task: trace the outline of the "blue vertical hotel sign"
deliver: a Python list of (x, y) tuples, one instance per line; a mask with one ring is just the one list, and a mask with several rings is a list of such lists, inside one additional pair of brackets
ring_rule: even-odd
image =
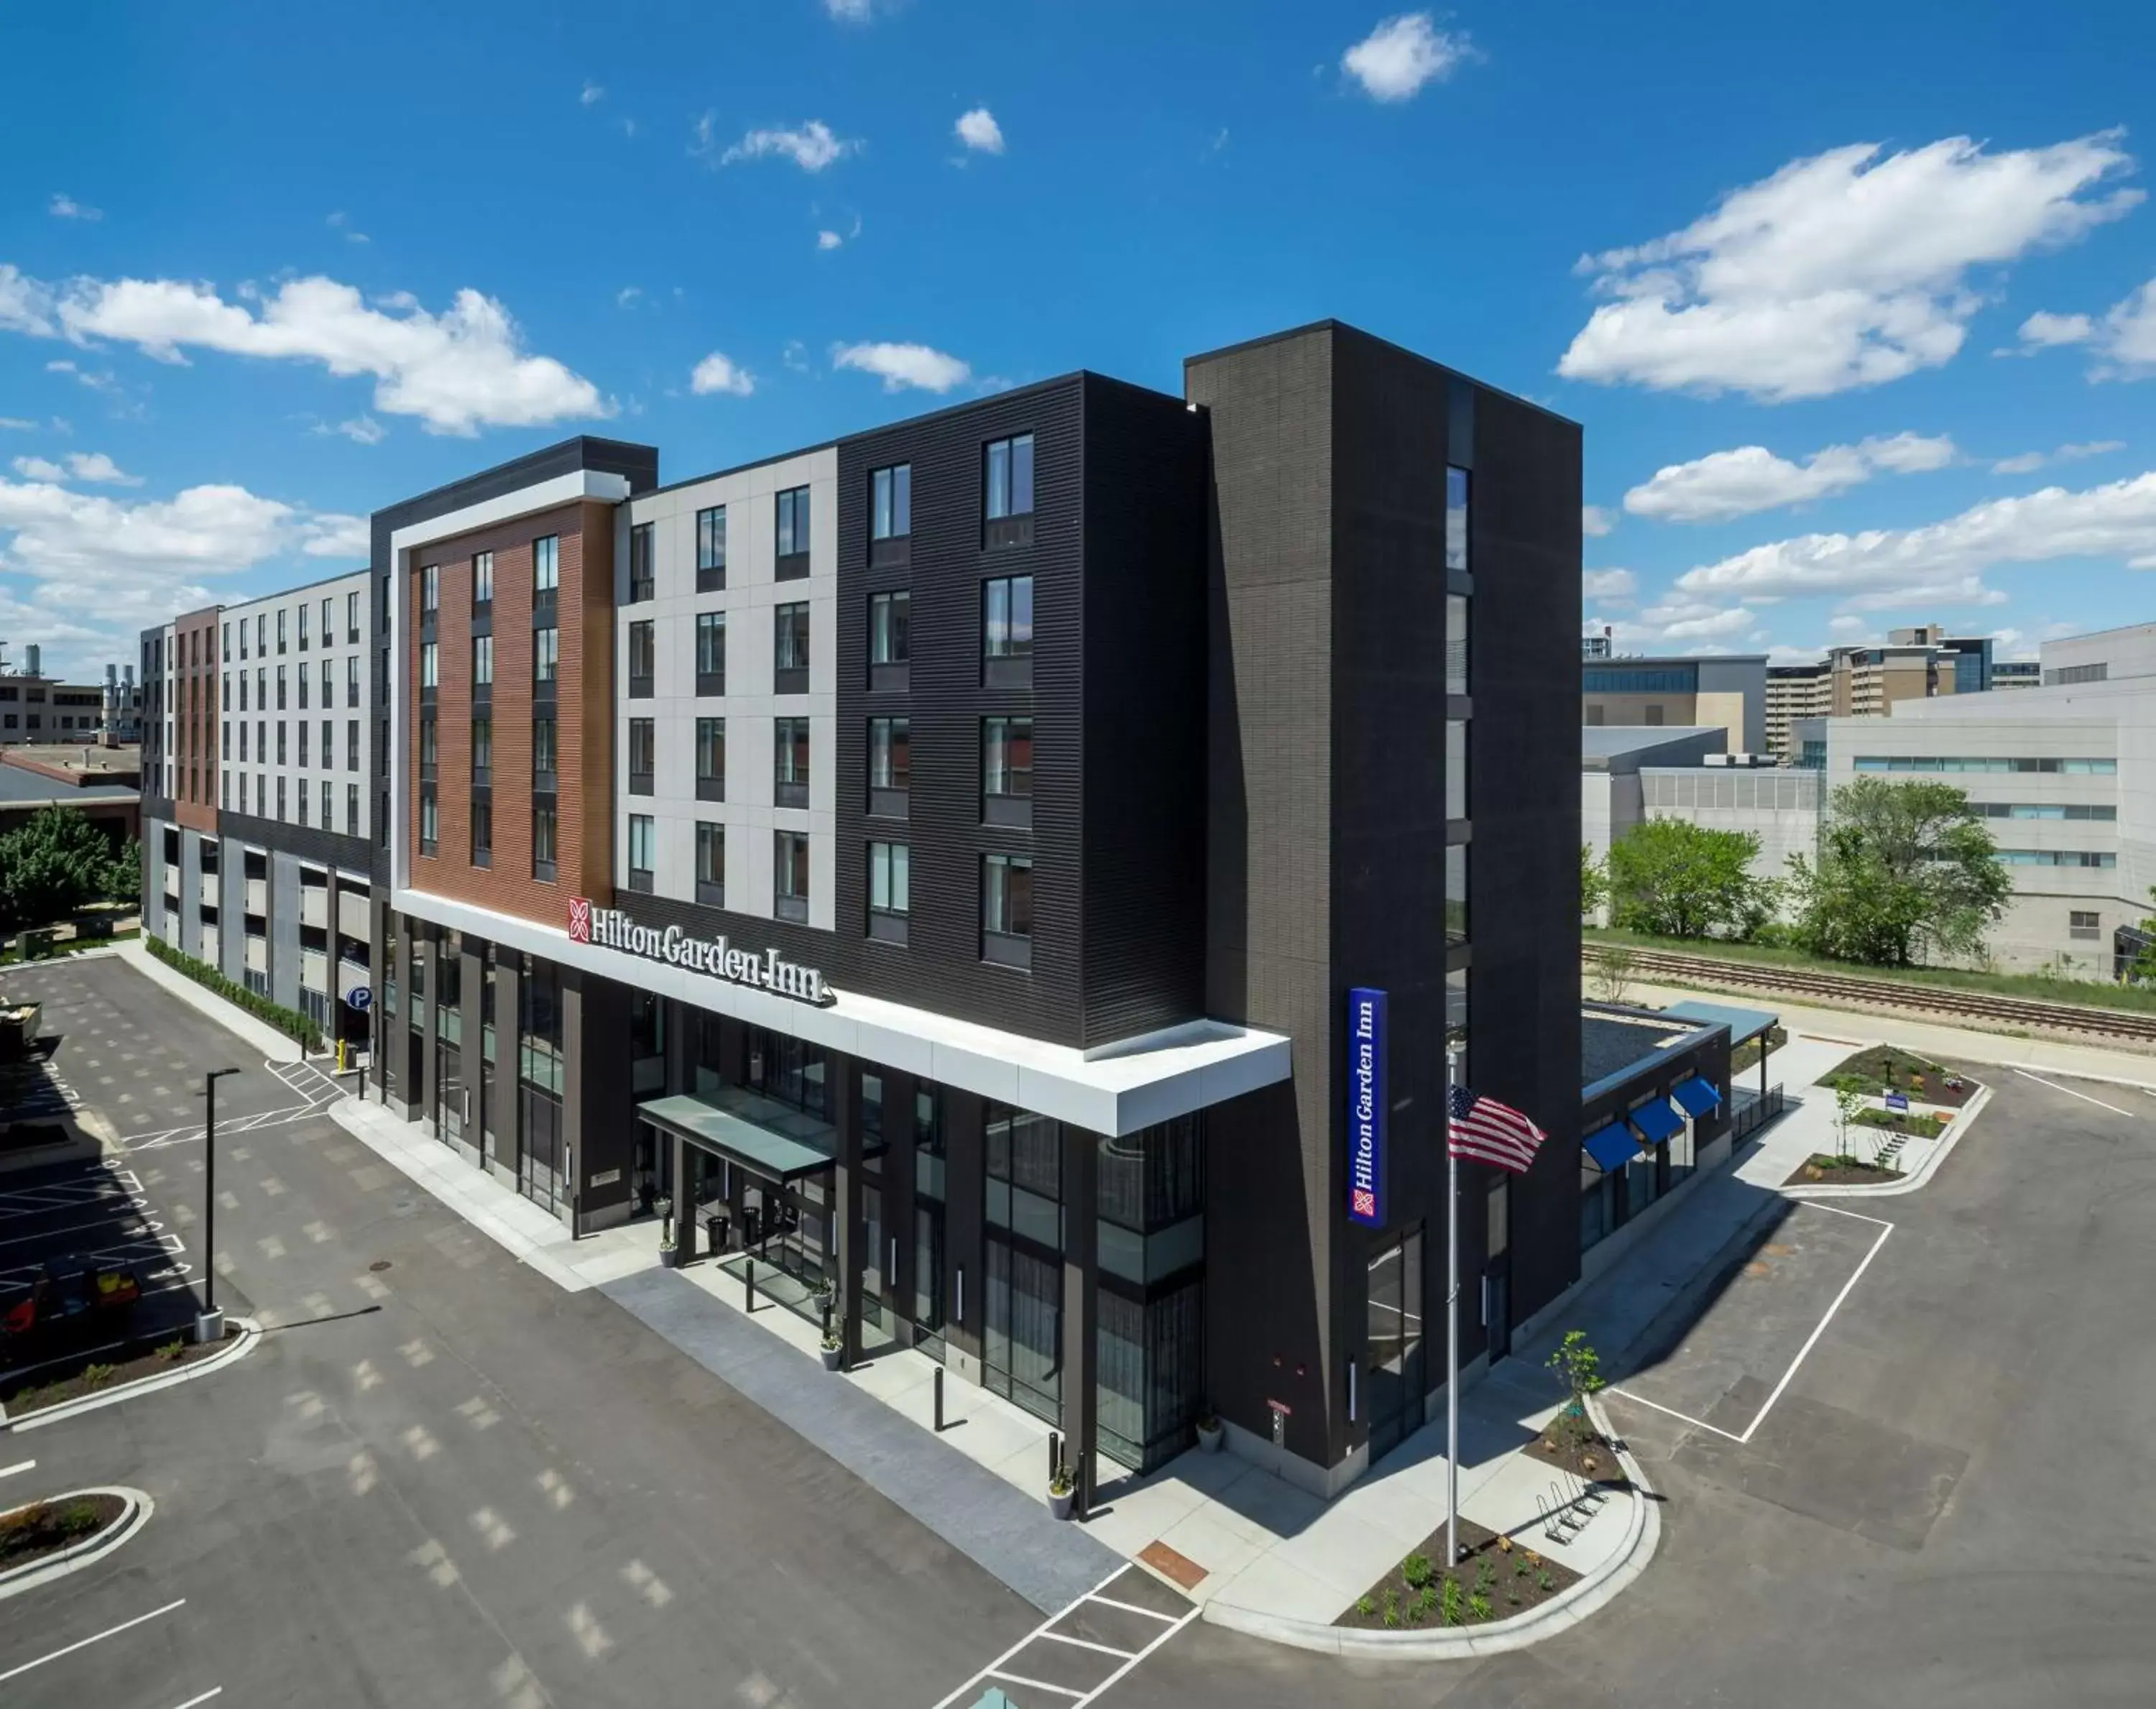
[(1386, 992), (1357, 987), (1349, 990), (1347, 1043), (1348, 1219), (1353, 1222), (1373, 1228), (1384, 1225), (1384, 1187)]

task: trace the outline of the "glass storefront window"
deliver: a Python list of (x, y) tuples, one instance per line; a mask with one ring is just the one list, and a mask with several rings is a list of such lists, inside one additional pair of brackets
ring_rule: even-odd
[(828, 1063), (825, 1051), (795, 1038), (758, 1029), (750, 1033), (748, 1044), (748, 1084), (759, 1093), (828, 1120)]
[(519, 1078), (525, 1084), (559, 1096), (564, 1084), (559, 975), (556, 966), (526, 955), (519, 990)]
[(1143, 1303), (1104, 1289), (1098, 1298), (1096, 1428), (1102, 1455), (1133, 1468), (1146, 1469), (1180, 1450), (1203, 1400), (1203, 1286), (1195, 1278), (1165, 1294)]

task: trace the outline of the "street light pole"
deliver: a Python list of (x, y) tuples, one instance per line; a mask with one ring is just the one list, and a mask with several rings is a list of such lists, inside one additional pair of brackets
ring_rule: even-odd
[(205, 1073), (206, 1121), (205, 1143), (205, 1189), (203, 1315), (198, 1327), (198, 1339), (202, 1338), (203, 1324), (213, 1324), (217, 1311), (214, 1304), (215, 1255), (214, 1219), (216, 1206), (215, 1172), (215, 1087), (217, 1080), (239, 1071), (228, 1066)]

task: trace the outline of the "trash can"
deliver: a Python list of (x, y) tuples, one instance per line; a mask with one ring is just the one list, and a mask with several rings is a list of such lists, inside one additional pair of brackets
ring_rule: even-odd
[(729, 1219), (724, 1213), (712, 1213), (706, 1217), (706, 1224), (709, 1251), (715, 1257), (726, 1252)]

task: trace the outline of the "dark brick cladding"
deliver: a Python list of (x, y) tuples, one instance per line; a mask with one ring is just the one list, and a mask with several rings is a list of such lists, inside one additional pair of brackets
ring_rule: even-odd
[[(1083, 373), (839, 442), (835, 931), (828, 933), (649, 896), (617, 893), (615, 903), (637, 918), (777, 947), (848, 989), (1072, 1046), (1092, 1046), (1203, 1014), (1202, 791), (1190, 787), (1203, 762), (1203, 423), (1178, 399)], [(981, 859), (997, 851), (1032, 855), (1035, 929), (1029, 973), (983, 963), (980, 953)], [(1035, 770), (1030, 831), (983, 824), (981, 721), (998, 713), (1034, 717)], [(1035, 510), (1031, 546), (987, 551), (982, 544), (983, 445), (1026, 430), (1035, 435)], [(1034, 577), (1034, 648), (1031, 689), (983, 685), (981, 583), (998, 575)], [(911, 851), (910, 943), (900, 948), (866, 941), (866, 847), (870, 839), (905, 842)], [(866, 812), (867, 721), (882, 714), (910, 719), (912, 779), (906, 821), (871, 820)], [(867, 603), (870, 593), (904, 586), (911, 594), (909, 690), (873, 694), (867, 689)], [(913, 531), (906, 567), (869, 568), (868, 481), (874, 469), (911, 464)]]

